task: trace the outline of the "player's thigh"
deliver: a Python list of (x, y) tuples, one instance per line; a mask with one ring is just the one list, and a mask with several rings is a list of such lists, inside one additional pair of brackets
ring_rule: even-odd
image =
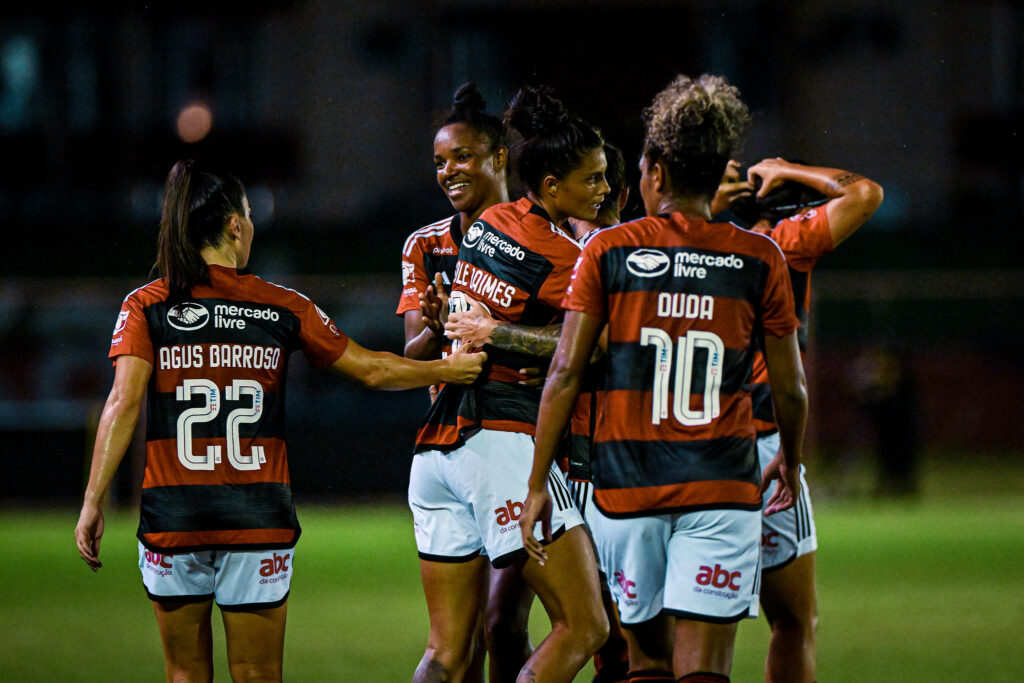
[(523, 576), (542, 602), (552, 623), (560, 622), (571, 627), (578, 625), (607, 630), (607, 619), (601, 599), (596, 558), (591, 541), (582, 526), (575, 526), (547, 545), (547, 559), (542, 567), (533, 559), (527, 560), (523, 566)]
[(420, 559), (421, 580), (426, 600), (430, 625), (429, 647), (438, 650), (450, 650), (458, 653), (467, 652), (479, 625), (479, 616), (484, 606), (487, 594), (488, 565), (486, 556), (479, 555), (469, 560), (450, 562)]
[(225, 630), (228, 660), (232, 676), (235, 681), (248, 681), (281, 680), (287, 609), (287, 601), (279, 606), (268, 609), (246, 610), (221, 610)]
[(813, 624), (817, 614), (817, 605), (815, 581), (815, 553), (812, 552), (801, 556), (779, 568), (762, 572), (760, 600), (766, 617), (770, 623), (781, 621), (796, 623)]
[(152, 601), (162, 641), (169, 677), (174, 674), (184, 674), (197, 681), (212, 680), (213, 674), (211, 617), (212, 607), (212, 598), (200, 601), (178, 603), (166, 601)]

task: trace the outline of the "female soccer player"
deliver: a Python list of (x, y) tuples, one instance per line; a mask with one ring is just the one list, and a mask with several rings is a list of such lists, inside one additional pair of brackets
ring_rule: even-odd
[[(486, 101), (473, 84), (465, 84), (456, 91), (452, 107), (434, 138), (434, 160), (437, 182), (458, 213), (412, 232), (406, 241), (402, 253), (403, 289), (397, 312), (405, 318), (406, 356), (421, 359), (437, 358), (451, 347), (440, 332), (440, 323), (434, 317), (421, 315), (420, 298), (432, 295), (435, 288), (451, 288), (462, 237), (486, 208), (507, 201), (508, 135), (501, 119), (486, 112)], [(528, 630), (528, 620), (534, 594), (520, 577), (518, 567), (490, 569), (488, 598), (483, 618), (484, 630), (482, 642), (487, 644), (489, 679), (494, 682), (513, 681), (532, 651)], [(482, 665), (484, 652), (481, 646), (475, 653), (476, 669), (470, 677), (483, 680)], [(434, 282), (439, 274), (442, 282)]]
[(75, 534), (79, 554), (94, 571), (100, 568), (99, 551), (104, 528), (102, 501), (133, 434), (143, 398), (148, 393), (147, 448), (139, 530), (139, 566), (147, 594), (152, 600), (164, 648), (167, 680), (211, 680), (213, 675), (211, 616), (214, 599), (223, 613), (230, 671), (234, 680), (281, 680), (286, 608), (299, 526), (292, 501), (283, 431), (285, 373), (290, 352), (300, 349), (314, 365), (327, 367), (367, 387), (393, 390), (419, 387), (438, 382), (471, 382), (480, 371), (482, 358), (459, 353), (442, 360), (421, 362), (363, 348), (340, 331), (328, 316), (300, 293), (239, 272), (249, 260), (254, 228), (245, 191), (237, 179), (187, 160), (176, 163), (167, 177), (156, 264), (162, 277), (128, 294), (116, 322), (109, 354), (116, 366), (113, 387), (101, 416), (87, 490)]
[[(772, 237), (784, 253), (791, 278), (797, 317), (801, 322), (798, 339), (802, 356), (806, 352), (811, 272), (821, 256), (835, 249), (871, 217), (883, 201), (883, 191), (880, 185), (861, 175), (844, 170), (797, 163), (780, 158), (767, 158), (748, 168), (746, 181), (740, 181), (738, 165), (731, 162), (715, 200), (721, 206), (728, 205), (745, 226)], [(817, 608), (815, 578), (816, 529), (803, 464), (800, 468), (800, 494), (793, 508), (763, 517), (760, 601), (772, 631), (766, 665), (766, 680), (772, 683), (809, 683), (815, 680)], [(766, 469), (779, 450), (779, 435), (774, 419), (767, 373), (761, 353), (754, 358), (752, 388), (760, 465)], [(812, 206), (800, 206), (797, 190), (808, 188), (817, 194)], [(767, 501), (775, 491), (771, 486), (764, 494)]]
[(760, 530), (761, 486), (749, 392), (743, 388), (751, 368), (751, 340), (762, 331), (785, 459), (779, 468), (783, 482), (768, 509), (790, 506), (796, 490), (806, 409), (806, 391), (798, 351), (790, 285), (782, 254), (771, 240), (730, 225), (709, 223), (710, 202), (750, 115), (735, 89), (719, 76), (677, 77), (645, 110), (647, 131), (641, 164), (640, 190), (648, 217), (597, 234), (583, 252), (564, 302), (566, 321), (543, 394), (529, 495), (520, 522), (526, 548), (532, 557), (543, 558), (544, 548), (531, 532), (535, 520), (547, 527), (551, 499), (542, 482), (555, 454), (592, 350), (602, 327), (608, 326), (607, 370), (596, 423), (591, 468), (596, 508), (592, 529), (624, 627), (631, 630), (638, 647), (630, 647), (631, 681), (728, 681), (737, 622), (756, 609)]
[[(552, 622), (552, 631), (536, 649), (519, 674), (519, 681), (569, 681), (606, 638), (608, 627), (600, 602), (594, 553), (559, 472), (549, 467), (544, 479), (558, 503), (552, 517), (556, 532), (543, 561), (526, 559), (518, 529), (532, 457), (532, 439), (540, 391), (523, 383), (518, 369), (538, 364), (534, 357), (492, 350), (486, 381), (469, 388), (444, 386), (420, 431), (410, 478), (409, 496), (431, 622), (429, 645), (414, 680), (461, 680), (467, 665), (475, 615), (483, 598), (484, 549), (494, 567), (522, 565), (522, 575), (539, 596)], [(524, 199), (487, 208), (463, 237), (451, 298), (452, 311), (466, 309), (470, 298), (481, 303), (499, 320), (539, 326), (560, 320), (559, 303), (580, 248), (564, 224), (569, 216), (593, 221), (608, 189), (601, 135), (545, 91), (528, 87), (515, 95), (504, 120), (521, 138), (516, 146), (516, 169), (528, 193)]]

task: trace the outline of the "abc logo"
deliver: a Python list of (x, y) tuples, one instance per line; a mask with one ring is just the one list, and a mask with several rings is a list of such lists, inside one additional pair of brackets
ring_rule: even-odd
[(615, 571), (614, 576), (624, 594), (627, 598), (634, 599), (638, 596), (636, 594), (633, 590), (636, 586), (635, 582), (628, 580), (623, 571)]
[(716, 588), (723, 588), (727, 587), (737, 592), (741, 587), (735, 582), (742, 576), (740, 571), (730, 572), (722, 568), (720, 564), (716, 564), (713, 569), (707, 566), (701, 566), (695, 581), (700, 585), (706, 586), (710, 584)]
[(762, 533), (762, 539), (761, 543), (762, 547), (771, 548), (776, 548), (779, 546), (777, 539), (780, 533), (773, 531)]
[(170, 555), (165, 555), (147, 550), (144, 555), (147, 562), (153, 565), (168, 569), (173, 568), (170, 559), (174, 556)]
[(506, 499), (506, 507), (495, 509), (497, 525), (503, 526), (509, 524), (510, 522), (519, 520), (524, 509), (524, 504), (519, 502)]
[(272, 558), (262, 560), (259, 572), (261, 576), (266, 577), (289, 570), (288, 562), (290, 558), (290, 553), (280, 557), (277, 553), (274, 553)]

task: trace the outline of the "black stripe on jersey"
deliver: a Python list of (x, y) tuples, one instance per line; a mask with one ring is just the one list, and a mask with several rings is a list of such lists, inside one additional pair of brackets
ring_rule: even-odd
[[(608, 374), (603, 385), (606, 390), (620, 390), (651, 391), (654, 385), (655, 365), (657, 350), (653, 344), (642, 345), (638, 342), (608, 343)], [(738, 349), (726, 348), (721, 369), (722, 383), (720, 388), (721, 394), (733, 394), (742, 390), (748, 382), (753, 360), (752, 348)], [(707, 358), (709, 351), (699, 346), (695, 351), (691, 389), (698, 390), (706, 386)], [(668, 388), (674, 392), (678, 357), (678, 345), (671, 350), (673, 371)]]
[[(541, 392), (541, 388), (503, 382), (489, 381), (479, 390), (477, 397), (479, 412), (477, 417), (482, 420), (495, 421), (499, 420), (521, 422), (532, 424), (536, 422), (539, 407)], [(464, 412), (464, 417), (470, 417)]]
[[(696, 249), (688, 247), (660, 247), (655, 249), (668, 257), (668, 268), (664, 273), (654, 276), (638, 276), (631, 272), (627, 265), (627, 258), (640, 249), (634, 246), (611, 248), (601, 256), (601, 267), (606, 291), (610, 296), (617, 293), (643, 291), (670, 292), (725, 297), (759, 303), (769, 269), (768, 263), (752, 256)], [(727, 257), (731, 256), (743, 264), (742, 268), (720, 266), (704, 267), (705, 277), (675, 275), (676, 255), (688, 253)]]
[(635, 441), (631, 440), (596, 442), (592, 452), (592, 479), (596, 489), (617, 488), (637, 488), (678, 484), (697, 481), (736, 480), (759, 484), (760, 477), (755, 440), (738, 437), (723, 437), (710, 440), (682, 441)]
[[(769, 422), (774, 423), (775, 421), (770, 385), (762, 383), (751, 386), (751, 391), (753, 414), (753, 418)], [(772, 431), (767, 433), (772, 433), (776, 430)], [(760, 432), (759, 435), (765, 435)]]
[[(178, 344), (244, 344), (264, 346), (278, 346), (291, 351), (299, 349), (299, 333), (301, 325), (297, 316), (287, 308), (261, 302), (257, 303), (237, 300), (197, 298), (186, 301), (203, 307), (193, 309), (194, 329), (184, 330), (172, 325), (168, 315), (172, 305), (165, 301), (153, 304), (144, 309), (153, 348)], [(223, 307), (218, 313), (218, 306), (252, 311), (254, 315), (228, 314)], [(180, 326), (190, 326), (179, 318), (174, 323)], [(243, 328), (225, 326), (245, 324)], [(276, 313), (277, 320), (272, 319)]]
[(808, 312), (805, 306), (807, 291), (809, 285), (810, 273), (798, 271), (790, 267), (789, 272), (791, 284), (794, 296), (795, 312), (800, 323), (800, 327), (797, 330), (799, 349), (806, 354), (808, 342)]
[[(189, 408), (205, 406), (205, 398), (194, 394), (187, 400), (178, 401), (175, 393), (156, 393), (151, 390), (147, 411), (147, 440), (153, 440), (177, 438), (177, 422), (182, 412)], [(285, 422), (284, 418), (285, 398), (283, 394), (264, 392), (262, 413), (256, 423), (239, 423), (238, 430), (240, 439), (265, 438), (285, 438)], [(220, 389), (221, 405), (216, 417), (208, 422), (191, 421), (192, 439), (217, 438), (226, 438), (228, 416), (236, 409), (250, 409), (254, 402), (249, 394), (238, 400), (226, 400), (222, 386)]]
[(141, 516), (139, 534), (220, 530), (269, 529), (299, 529), (290, 488), (282, 483), (265, 482), (248, 484), (171, 486), (144, 488), (141, 493)]

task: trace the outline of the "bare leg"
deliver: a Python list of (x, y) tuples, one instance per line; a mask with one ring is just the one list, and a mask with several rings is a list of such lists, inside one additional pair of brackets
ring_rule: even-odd
[(772, 631), (766, 667), (766, 680), (770, 683), (808, 683), (815, 680), (816, 666), (816, 644), (817, 608), (815, 582), (815, 553), (809, 553), (796, 559), (781, 569), (762, 573), (761, 602)]
[(582, 525), (567, 531), (557, 540), (547, 546), (548, 559), (543, 567), (531, 559), (524, 564), (522, 575), (543, 603), (551, 622), (552, 630), (536, 649), (519, 674), (518, 683), (569, 683), (607, 638), (609, 627), (600, 599), (596, 560), (592, 544)]
[(535, 595), (522, 578), (522, 563), (501, 569), (491, 569), (490, 588), (486, 611), (486, 632), (487, 651), (490, 656), (489, 669), (489, 680), (493, 683), (514, 683), (522, 667), (534, 651), (529, 638), (528, 627), (529, 614)]
[(165, 656), (165, 668), (167, 681), (173, 683), (213, 681), (212, 634), (210, 620), (212, 609), (212, 599), (200, 602), (180, 604), (153, 602), (154, 609), (160, 632)]
[(695, 672), (711, 672), (729, 676), (731, 669), (734, 644), (738, 623), (723, 624), (681, 619), (676, 619), (675, 644), (673, 655), (673, 669), (677, 678)]
[(487, 558), (481, 556), (467, 562), (455, 563), (420, 560), (421, 575), (430, 621), (430, 631), (427, 649), (413, 677), (414, 683), (423, 683), (441, 681), (462, 681), (473, 658), (474, 644), (480, 623), (479, 616), (487, 594)]
[(225, 629), (228, 660), (232, 679), (236, 682), (278, 682), (282, 679), (284, 640), (287, 611), (287, 602), (277, 608), (247, 611), (221, 611)]
[(660, 615), (648, 621), (622, 628), (627, 643), (629, 654), (629, 671), (654, 670), (672, 670), (675, 618), (665, 614)]

